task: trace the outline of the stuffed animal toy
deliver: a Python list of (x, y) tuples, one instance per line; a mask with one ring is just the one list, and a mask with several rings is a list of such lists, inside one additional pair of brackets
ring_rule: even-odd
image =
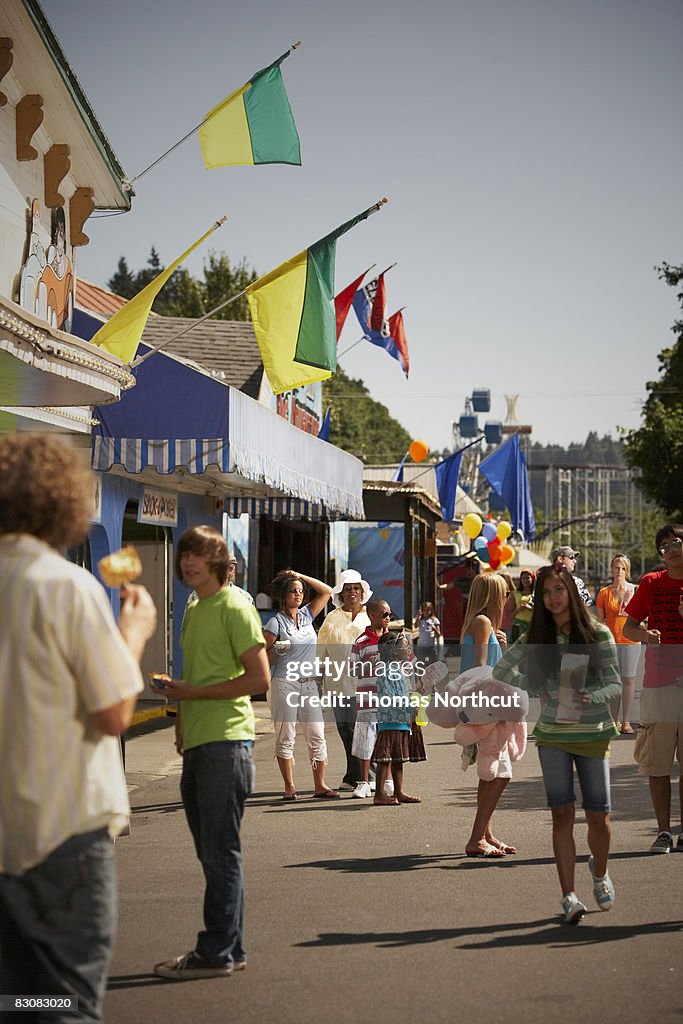
[[(455, 727), (454, 737), (456, 742), (464, 747), (477, 743), (478, 751), (476, 763), (479, 777), (487, 782), (495, 777), (501, 752), (507, 744), (511, 761), (520, 760), (526, 749), (526, 719), (529, 709), (528, 695), (522, 690), (495, 679), (489, 667), (480, 667), (468, 671), (450, 680), (443, 691), (436, 690), (428, 712), (429, 720), (445, 728)], [(437, 693), (449, 698), (448, 705), (443, 699), (437, 699)], [(494, 707), (489, 703), (494, 698)]]

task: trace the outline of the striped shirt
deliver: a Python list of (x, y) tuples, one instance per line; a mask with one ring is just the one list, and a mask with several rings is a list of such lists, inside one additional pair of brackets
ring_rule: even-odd
[(4, 638), (0, 648), (0, 873), (19, 875), (42, 861), (69, 837), (107, 826), (115, 836), (126, 823), (129, 807), (118, 739), (98, 732), (90, 715), (113, 706), (143, 690), (140, 668), (119, 632), (103, 588), (89, 572), (69, 562), (47, 544), (29, 535), (0, 535), (0, 616)]

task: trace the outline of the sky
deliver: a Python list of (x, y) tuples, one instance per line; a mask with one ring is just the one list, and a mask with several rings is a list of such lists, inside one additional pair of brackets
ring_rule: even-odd
[[(377, 272), (396, 262), (386, 279), (390, 312), (403, 305), (411, 362), (410, 380), (387, 354), (364, 341), (338, 360), (341, 367), (368, 387), (412, 435), (437, 450), (453, 445), (452, 428), (474, 387), (491, 389), (491, 419), (506, 419), (505, 394), (518, 394), (517, 419), (533, 426), (532, 441), (562, 445), (583, 441), (590, 429), (602, 434), (638, 426), (646, 381), (657, 378), (657, 353), (672, 342), (670, 329), (678, 310), (674, 291), (657, 278), (655, 265), (683, 262), (680, 187), (683, 176), (683, 7), (678, 0), (378, 0), (252, 0), (248, 2), (155, 0), (42, 0), (42, 5), (127, 175), (131, 178), (196, 125), (214, 105), (301, 38), (303, 44), (283, 63), (283, 75), (301, 140), (303, 165), (205, 169), (195, 136), (138, 182), (131, 213), (89, 220), (90, 245), (78, 251), (77, 274), (103, 286), (123, 255), (134, 271), (145, 265), (152, 245), (167, 265), (224, 213), (230, 219), (206, 246), (246, 261), (262, 275), (385, 195), (390, 203), (338, 242), (336, 282), (338, 292), (372, 263)], [(352, 311), (339, 344), (341, 354), (361, 337)], [(200, 276), (203, 258), (201, 249), (185, 265)]]

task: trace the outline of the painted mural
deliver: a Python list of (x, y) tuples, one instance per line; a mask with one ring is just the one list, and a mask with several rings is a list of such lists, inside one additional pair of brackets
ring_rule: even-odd
[(22, 308), (45, 320), (53, 327), (70, 333), (72, 327), (75, 281), (72, 264), (66, 251), (66, 222), (63, 208), (59, 207), (53, 212), (52, 241), (46, 252), (41, 241), (40, 202), (34, 198), (32, 205), (27, 259), (21, 271), (19, 303)]

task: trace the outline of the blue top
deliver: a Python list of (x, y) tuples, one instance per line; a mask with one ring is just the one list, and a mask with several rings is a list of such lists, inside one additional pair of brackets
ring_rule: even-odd
[(291, 640), (291, 645), (287, 654), (281, 655), (275, 655), (275, 659), (272, 665), (272, 678), (286, 678), (288, 665), (292, 664), (297, 666), (304, 661), (312, 662), (316, 656), (316, 649), (317, 637), (312, 623), (313, 617), (308, 604), (298, 610), (296, 623), (287, 615), (281, 612), (275, 613), (262, 628), (269, 632), (279, 640)]
[[(461, 673), (470, 669), (474, 668), (475, 645), (473, 636), (468, 633), (462, 642), (460, 668)], [(486, 664), (492, 668), (497, 664), (501, 657), (502, 653), (500, 645), (494, 630), (492, 630), (488, 643), (487, 659)]]

